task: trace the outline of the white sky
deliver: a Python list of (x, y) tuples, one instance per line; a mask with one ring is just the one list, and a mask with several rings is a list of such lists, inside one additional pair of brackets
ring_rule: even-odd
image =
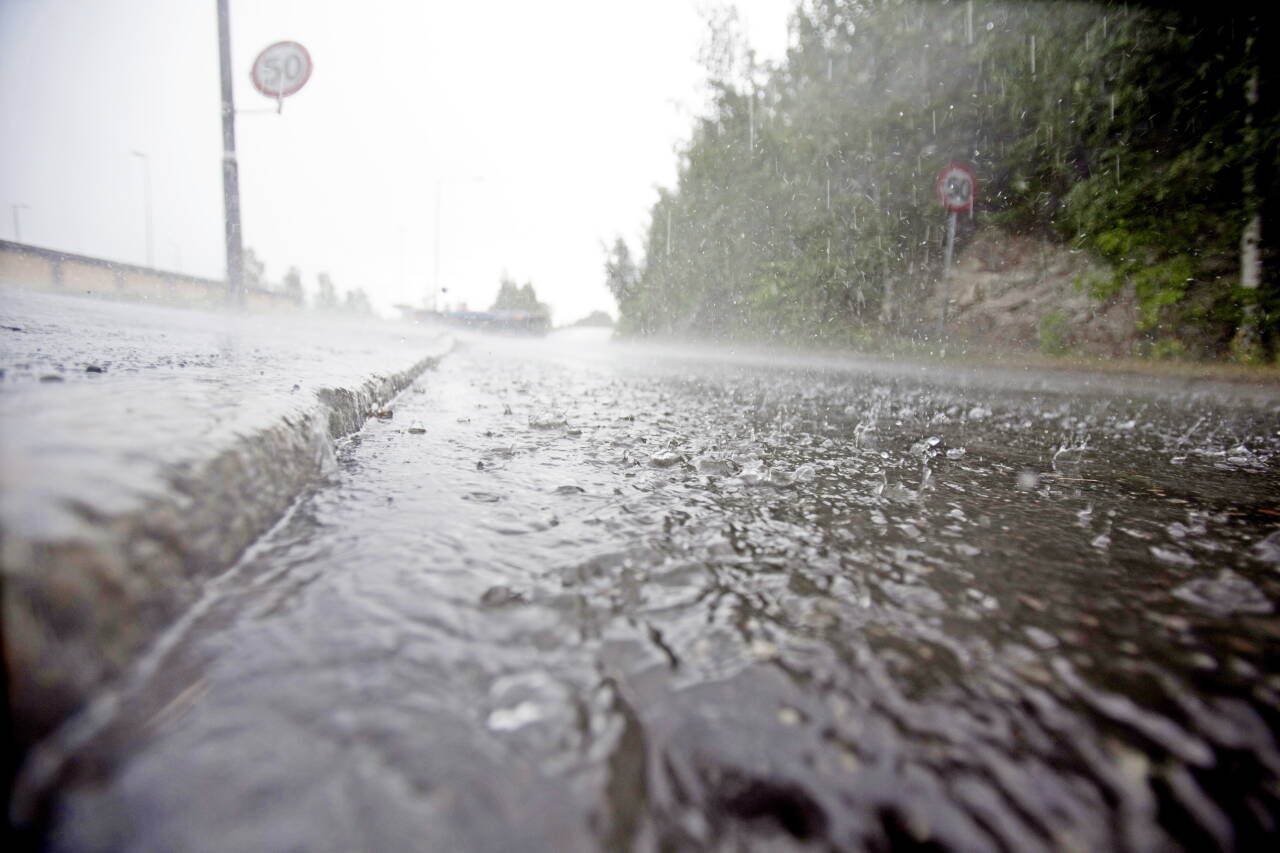
[[(698, 0), (492, 0), (483, 3), (364, 0), (231, 0), (232, 42), (238, 110), (265, 110), (273, 104), (253, 90), (247, 74), (259, 49), (286, 38), (306, 44), (316, 64), (308, 87), (286, 101), (283, 114), (241, 113), (237, 123), (245, 243), (267, 263), (267, 278), (277, 282), (289, 265), (300, 266), (309, 292), (319, 271), (329, 271), (340, 290), (363, 286), (384, 311), (397, 302), (423, 304), (432, 286), (437, 184), (441, 189), (439, 280), (449, 299), (487, 308), (504, 269), (522, 282), (529, 278), (563, 323), (597, 309), (617, 311), (603, 283), (601, 243), (621, 234), (637, 249), (657, 187), (674, 183), (677, 145), (686, 139), (705, 98), (697, 55), (706, 31)], [(19, 204), (23, 242), (133, 263), (145, 262), (143, 161), (128, 152), (146, 151), (152, 172), (155, 265), (209, 277), (223, 277), (221, 151), (215, 0), (0, 0), (0, 234), (13, 239), (12, 205)], [(795, 0), (739, 0), (737, 4), (752, 45), (762, 59), (778, 59), (786, 49), (786, 22)]]

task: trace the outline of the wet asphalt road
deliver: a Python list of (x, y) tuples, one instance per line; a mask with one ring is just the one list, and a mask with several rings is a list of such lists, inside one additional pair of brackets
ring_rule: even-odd
[(377, 850), (866, 849), (1145, 850), (1270, 847), (1280, 833), (1280, 619), (1280, 418), (1275, 399), (1048, 377), (812, 364), (755, 364), (555, 341), (467, 342), (339, 451), (331, 473), (226, 576), (123, 687), (109, 717), (50, 794), (46, 846), (56, 850)]

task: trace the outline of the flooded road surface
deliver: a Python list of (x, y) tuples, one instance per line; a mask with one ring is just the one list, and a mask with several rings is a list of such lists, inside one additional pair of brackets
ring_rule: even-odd
[(108, 723), (74, 756), (51, 801), (47, 846), (57, 850), (707, 850), (863, 849), (1148, 850), (1270, 847), (1280, 833), (1280, 476), (1277, 399), (1222, 401), (1205, 392), (1092, 387), (1089, 380), (693, 360), (599, 346), (581, 355), (550, 342), (471, 343), (461, 347), (339, 452), (332, 475), (246, 556), (114, 699)]

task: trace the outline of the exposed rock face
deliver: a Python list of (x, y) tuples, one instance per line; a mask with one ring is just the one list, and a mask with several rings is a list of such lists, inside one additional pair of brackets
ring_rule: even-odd
[[(994, 228), (981, 228), (958, 255), (949, 286), (948, 329), (952, 335), (975, 343), (1110, 356), (1128, 356), (1134, 351), (1136, 313), (1128, 290), (1112, 301), (1101, 302), (1091, 297), (1086, 288), (1076, 284), (1106, 270), (1085, 253), (1032, 237), (1011, 235)], [(923, 307), (922, 324), (938, 322), (941, 288), (936, 288)]]

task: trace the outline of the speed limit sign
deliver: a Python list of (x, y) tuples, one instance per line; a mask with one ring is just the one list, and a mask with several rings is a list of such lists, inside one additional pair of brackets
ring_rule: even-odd
[(964, 210), (972, 210), (977, 190), (977, 183), (974, 173), (967, 166), (957, 163), (951, 163), (942, 169), (938, 177), (937, 187), (940, 201), (947, 210), (953, 212)]
[(309, 53), (301, 44), (291, 41), (281, 41), (267, 47), (257, 57), (252, 67), (251, 76), (254, 85), (263, 95), (277, 99), (293, 95), (305, 85), (312, 73), (312, 62)]

